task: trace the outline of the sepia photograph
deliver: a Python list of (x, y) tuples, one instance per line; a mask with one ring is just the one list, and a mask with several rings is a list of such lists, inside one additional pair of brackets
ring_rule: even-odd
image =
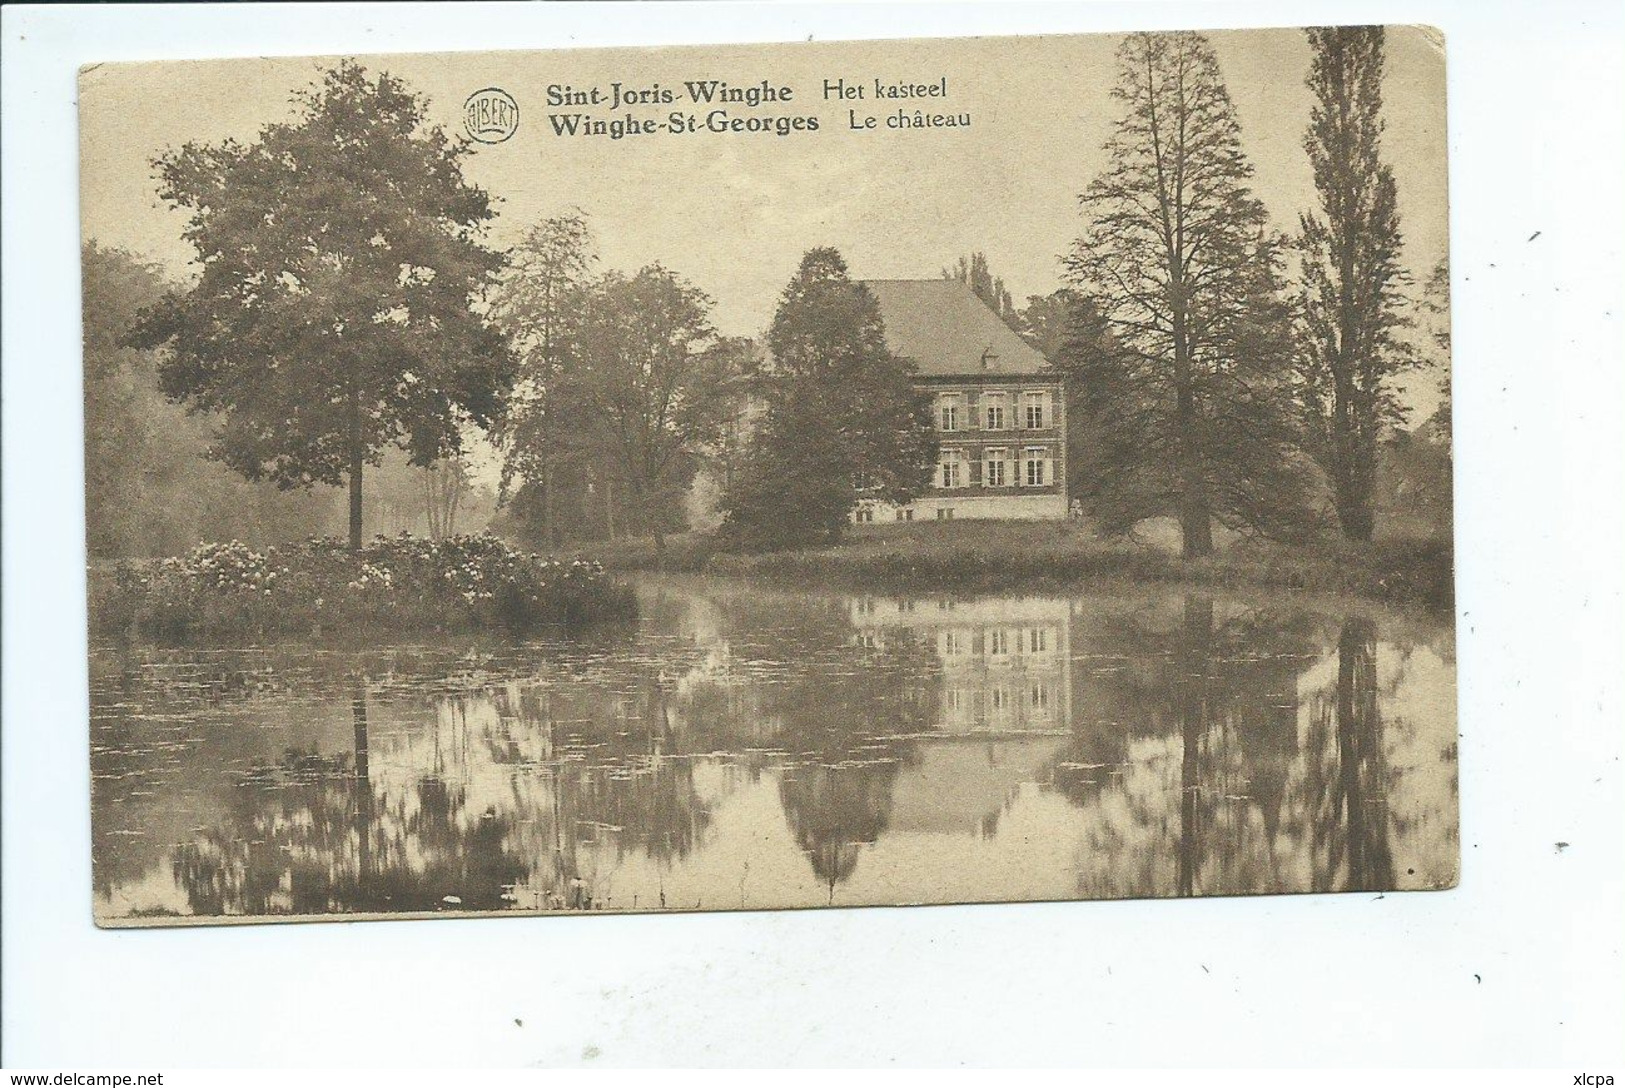
[(0, 4), (0, 1083), (117, 1088), (392, 1084), (691, 1079), (970, 1077), (1165, 1085), (1612, 1086), (1625, 1063), (1625, 669), (1625, 201), (1625, 7), (1586, 0), (1523, 3), (1236, 0), (640, 0), (296, 3)]
[(674, 911), (1447, 889), (1459, 871), (1444, 39), (1426, 26), (1325, 28), (87, 65), (79, 72), (93, 906), (102, 927), (443, 915)]

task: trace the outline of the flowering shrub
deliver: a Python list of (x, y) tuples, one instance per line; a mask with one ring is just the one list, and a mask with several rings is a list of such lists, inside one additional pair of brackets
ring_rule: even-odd
[(432, 541), (413, 537), (377, 538), (357, 554), (335, 539), (314, 538), (297, 544), (256, 551), (237, 541), (200, 545), (189, 553), (152, 564), (120, 564), (111, 585), (92, 595), (93, 621), (102, 629), (134, 628), (139, 634), (162, 635), (235, 631), (266, 633), (375, 626), (453, 628), (492, 626), (522, 628), (551, 623), (572, 624), (631, 615), (636, 608), (630, 591), (608, 579), (599, 564), (578, 560), (559, 560), (516, 551), (500, 540), (484, 533)]

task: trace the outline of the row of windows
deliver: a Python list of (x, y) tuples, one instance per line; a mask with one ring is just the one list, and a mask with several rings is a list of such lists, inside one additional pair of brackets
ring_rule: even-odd
[[(1007, 396), (1003, 393), (983, 393), (974, 417), (965, 410), (964, 395), (960, 393), (942, 393), (937, 397), (937, 423), (940, 431), (958, 431), (967, 423), (980, 429), (993, 431), (1009, 429), (1013, 424), (1006, 409)], [(1020, 394), (1020, 422), (1027, 429), (1043, 429), (1051, 424), (1049, 393), (1045, 391), (1033, 391)]]
[(1028, 629), (995, 628), (973, 635), (967, 632), (952, 630), (940, 632), (938, 639), (939, 652), (946, 657), (955, 657), (969, 653), (983, 653), (991, 657), (1000, 657), (1014, 653), (1041, 654), (1050, 652), (1053, 640), (1052, 628), (1039, 627)]
[[(851, 605), (853, 614), (860, 617), (875, 616), (881, 612), (883, 603), (888, 605), (887, 611), (895, 610), (898, 614), (912, 614), (918, 608), (933, 609), (938, 612), (954, 612), (964, 603), (949, 597), (941, 597), (929, 602), (906, 598), (895, 599), (870, 597), (853, 598)], [(1046, 630), (1056, 630), (1052, 626)]]
[[(942, 631), (937, 636), (938, 651), (944, 658), (956, 658), (977, 653), (992, 658), (1006, 657), (1013, 654), (1046, 655), (1052, 649), (1057, 633), (1053, 628), (1038, 627), (1023, 629), (996, 628), (981, 632), (954, 630)], [(872, 630), (860, 630), (857, 634), (858, 645), (873, 648), (882, 646), (881, 635)]]
[[(945, 694), (945, 708), (952, 712), (963, 712), (973, 707), (981, 693), (952, 687)], [(994, 711), (1011, 710), (1022, 693), (1016, 693), (1005, 687), (994, 687), (986, 691), (988, 709)], [(1050, 691), (1048, 685), (1036, 682), (1025, 691), (1027, 705), (1038, 711), (1047, 710), (1050, 704)]]
[(1054, 482), (1052, 457), (1048, 447), (1027, 447), (1017, 455), (1003, 448), (984, 449), (979, 459), (966, 458), (964, 451), (953, 449), (940, 451), (936, 487), (948, 489), (976, 486), (999, 488), (1011, 486), (1036, 487), (1048, 486)]
[[(868, 524), (874, 523), (876, 519), (876, 510), (873, 506), (861, 505), (855, 511), (854, 518), (857, 523)], [(893, 512), (895, 520), (901, 522), (910, 522), (914, 520), (914, 509), (907, 507), (897, 507)]]

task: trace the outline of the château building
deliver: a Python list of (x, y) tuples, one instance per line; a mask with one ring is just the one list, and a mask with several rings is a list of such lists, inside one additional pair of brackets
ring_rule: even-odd
[(862, 501), (852, 515), (856, 522), (973, 518), (1064, 519), (1068, 513), (1063, 382), (1041, 354), (1017, 335), (964, 283), (955, 279), (925, 280), (870, 280), (863, 283), (878, 300), (889, 350), (916, 366), (916, 385), (931, 394), (940, 450), (931, 487), (910, 503), (899, 506), (873, 501)]

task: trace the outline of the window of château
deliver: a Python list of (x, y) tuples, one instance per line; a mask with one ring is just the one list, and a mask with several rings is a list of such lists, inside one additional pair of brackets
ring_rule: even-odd
[(1004, 393), (990, 393), (983, 396), (984, 411), (984, 427), (988, 430), (1003, 430), (1006, 426), (1006, 409)]
[(1050, 461), (1048, 451), (1040, 447), (1026, 449), (1023, 464), (1024, 473), (1023, 484), (1030, 487), (1046, 486), (1051, 482)]
[(985, 486), (990, 487), (1002, 487), (1007, 486), (1007, 476), (1006, 451), (1001, 448), (985, 450), (985, 461), (983, 473)]
[(1029, 429), (1043, 429), (1047, 424), (1047, 394), (1043, 392), (1029, 392), (1024, 396), (1025, 416), (1025, 426)]

